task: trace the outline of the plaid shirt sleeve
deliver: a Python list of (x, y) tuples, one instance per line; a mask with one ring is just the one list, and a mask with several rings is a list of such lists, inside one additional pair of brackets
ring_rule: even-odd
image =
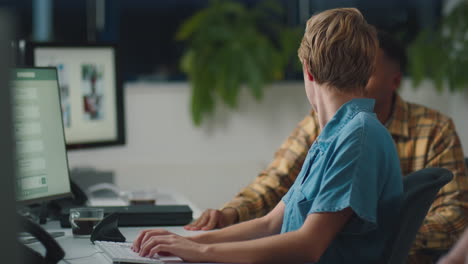
[(456, 241), (468, 225), (468, 182), (463, 153), (460, 141), (455, 129), (453, 122), (449, 119), (442, 125), (434, 130), (429, 137), (424, 139), (429, 141), (427, 152), (427, 162), (423, 167), (440, 167), (448, 169), (454, 174), (454, 179), (446, 185), (440, 190), (427, 215), (417, 235), (411, 251), (410, 255), (417, 254), (420, 249), (439, 250), (448, 250)]
[(305, 158), (309, 149), (313, 142), (319, 134), (318, 119), (313, 111), (301, 121), (275, 154), (275, 158), (267, 168), (259, 174), (257, 178), (249, 185), (241, 190), (234, 199), (225, 204), (223, 208), (234, 208), (238, 213), (240, 222), (263, 216), (273, 209), (290, 188), (300, 171)]

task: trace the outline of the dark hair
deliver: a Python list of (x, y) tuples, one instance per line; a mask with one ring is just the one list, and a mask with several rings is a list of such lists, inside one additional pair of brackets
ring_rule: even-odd
[(387, 57), (398, 64), (399, 64), (401, 72), (404, 72), (406, 68), (407, 60), (406, 52), (402, 44), (390, 34), (382, 30), (378, 30), (377, 34), (379, 42), (379, 46), (384, 52)]

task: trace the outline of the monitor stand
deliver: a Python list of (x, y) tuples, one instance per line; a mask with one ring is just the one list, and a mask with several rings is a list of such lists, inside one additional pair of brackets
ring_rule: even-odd
[(48, 215), (49, 215), (47, 202), (42, 202), (40, 206), (39, 215), (39, 224), (44, 225), (42, 224), (46, 224)]
[(39, 213), (40, 218), (39, 220), (41, 224), (46, 222), (41, 216), (48, 216), (55, 220), (60, 218), (61, 212), (65, 209), (80, 207), (85, 207), (88, 199), (86, 195), (77, 184), (75, 184), (73, 180), (70, 181), (71, 187), (72, 197), (62, 198), (50, 201), (44, 204), (42, 204), (40, 214)]
[(42, 225), (47, 223), (47, 218), (49, 217), (51, 209), (49, 207), (49, 202), (44, 201), (38, 204), (31, 205), (27, 206), (23, 206), (17, 210), (19, 215), (21, 215), (27, 218), (36, 223), (38, 223)]
[(70, 208), (86, 206), (87, 198), (86, 194), (71, 180), (71, 190), (73, 197), (62, 198), (49, 201), (45, 201), (38, 204), (31, 205), (22, 207), (18, 209), (18, 213), (28, 218), (37, 223), (42, 224), (47, 224), (47, 218), (49, 217), (53, 219), (59, 219), (60, 214), (63, 209), (70, 209)]

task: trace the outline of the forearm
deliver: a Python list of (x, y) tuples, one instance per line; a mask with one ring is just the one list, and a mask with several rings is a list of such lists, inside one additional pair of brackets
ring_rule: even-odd
[[(218, 231), (208, 233), (195, 237), (182, 237), (163, 230), (151, 231), (147, 235), (153, 235), (143, 242), (143, 247), (134, 246), (141, 256), (151, 256), (157, 253), (165, 252), (179, 257), (188, 262), (212, 262), (235, 263), (296, 263), (315, 262), (321, 257), (335, 237), (349, 220), (353, 213), (351, 209), (347, 208), (339, 212), (329, 213), (316, 213), (308, 215), (304, 223), (299, 230), (271, 236), (272, 231), (279, 232), (284, 214), (285, 203), (281, 203), (264, 218), (251, 221)], [(229, 242), (214, 243), (221, 240)]]
[(291, 185), (290, 184), (275, 188), (271, 187), (264, 181), (275, 181), (272, 176), (268, 176), (273, 178), (262, 180), (258, 179), (245, 188), (232, 200), (224, 205), (222, 209), (223, 210), (230, 208), (235, 210), (237, 214), (237, 219), (236, 223), (246, 221), (264, 216), (269, 212), (280, 202), (282, 197), (286, 194)]
[(259, 238), (275, 234), (279, 232), (279, 230), (274, 230), (269, 223), (268, 224), (264, 217), (259, 218), (234, 225), (218, 230), (213, 231), (194, 236), (188, 237), (191, 240), (200, 243), (210, 244), (215, 243), (228, 242), (241, 241)]
[(219, 230), (191, 237), (188, 238), (193, 241), (206, 244), (226, 242), (242, 241), (260, 238), (277, 234), (281, 231), (283, 220), (285, 206), (284, 202), (280, 202), (269, 214), (263, 217), (235, 225)]
[[(289, 232), (248, 241), (214, 244), (204, 245), (204, 255), (206, 261), (213, 262), (246, 263), (302, 263), (317, 262), (329, 246), (333, 240), (352, 216), (353, 212), (350, 207), (339, 212), (329, 213), (318, 213), (308, 215), (301, 228), (295, 231)], [(266, 217), (274, 215), (275, 212), (280, 212), (281, 207), (285, 205), (282, 203)], [(277, 222), (273, 224), (276, 228), (281, 223)], [(284, 216), (277, 213), (276, 216)]]
[(310, 244), (304, 242), (306, 238), (298, 232), (290, 232), (284, 234), (276, 235), (249, 241), (223, 243), (207, 245), (206, 250), (204, 253), (205, 261), (214, 262), (245, 263), (301, 263), (318, 261), (314, 254)]

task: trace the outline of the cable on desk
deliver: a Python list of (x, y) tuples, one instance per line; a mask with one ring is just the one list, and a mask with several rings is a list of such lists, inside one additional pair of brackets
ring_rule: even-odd
[(105, 253), (102, 251), (96, 251), (98, 252), (94, 252), (93, 254), (87, 256), (77, 257), (62, 259), (62, 261), (67, 262), (65, 263), (72, 264), (68, 261), (72, 260), (81, 259), (91, 257), (99, 253)]

